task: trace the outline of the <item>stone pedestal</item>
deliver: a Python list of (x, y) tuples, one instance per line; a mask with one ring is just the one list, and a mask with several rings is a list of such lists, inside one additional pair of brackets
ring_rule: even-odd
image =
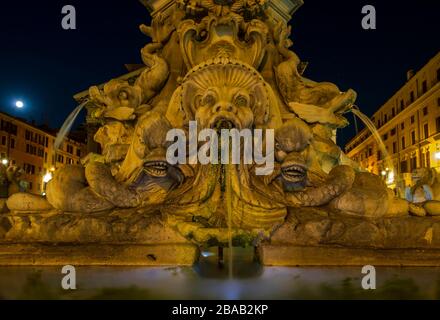
[(262, 245), (258, 251), (261, 263), (266, 266), (283, 266), (287, 267), (304, 266), (362, 266), (366, 265), (381, 266), (403, 266), (408, 267), (412, 266), (435, 267), (440, 267), (440, 249), (427, 250), (423, 249), (376, 249), (354, 248), (347, 248), (326, 246), (310, 247), (302, 247), (290, 245)]
[(119, 210), (110, 213), (94, 214), (60, 214), (54, 211), (43, 214), (39, 213), (32, 213), (8, 214), (0, 215), (0, 265), (100, 265), (177, 266), (189, 266), (194, 264), (199, 256), (199, 248), (163, 222), (159, 214), (146, 215), (135, 210)]
[(409, 266), (440, 266), (440, 217), (417, 217), (411, 216), (390, 218), (370, 219), (352, 216), (339, 212), (333, 212), (316, 208), (291, 209), (286, 223), (275, 232), (270, 240), (259, 247), (259, 254), (261, 262), (268, 266), (349, 266), (358, 265)]

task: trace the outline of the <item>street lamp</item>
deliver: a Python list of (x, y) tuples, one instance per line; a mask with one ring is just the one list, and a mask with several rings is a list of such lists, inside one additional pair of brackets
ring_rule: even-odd
[(43, 182), (47, 184), (48, 182), (52, 180), (53, 176), (51, 172), (46, 173), (43, 177)]
[(2, 161), (1, 161), (3, 165), (6, 165), (4, 166), (8, 165), (9, 162), (8, 159), (2, 159)]

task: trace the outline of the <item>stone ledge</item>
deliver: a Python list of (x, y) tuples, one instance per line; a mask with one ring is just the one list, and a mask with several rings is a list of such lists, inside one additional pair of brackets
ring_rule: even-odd
[(366, 265), (383, 266), (413, 266), (440, 267), (440, 249), (371, 249), (330, 247), (326, 246), (316, 247), (285, 246), (279, 245), (262, 245), (258, 250), (261, 263), (266, 266), (346, 266), (362, 266)]
[(132, 244), (88, 244), (74, 245), (64, 244), (60, 245), (48, 244), (0, 244), (0, 265), (3, 266), (61, 266), (65, 265), (84, 266), (185, 266), (191, 266), (198, 260), (199, 254), (198, 246), (187, 244), (136, 245)]

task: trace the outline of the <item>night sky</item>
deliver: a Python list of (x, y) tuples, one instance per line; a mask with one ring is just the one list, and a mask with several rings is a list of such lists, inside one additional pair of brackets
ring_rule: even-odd
[[(22, 0), (18, 1), (2, 1), (0, 5), (0, 110), (18, 116), (59, 127), (65, 118), (75, 106), (72, 96), (94, 84), (100, 84), (125, 73), (124, 63), (140, 63), (139, 51), (149, 39), (138, 31), (138, 24), (150, 22), (148, 12), (137, 0), (115, 1), (104, 0), (64, 1), (39, 1)], [(301, 59), (310, 63), (304, 76), (317, 81), (332, 81), (345, 90), (353, 87), (359, 94), (358, 105), (369, 116), (390, 97), (405, 82), (407, 70), (420, 68), (440, 50), (440, 0), (401, 1), (393, 0), (374, 1), (370, 0), (305, 0), (305, 4), (297, 12), (292, 20), (294, 49)], [(77, 11), (77, 30), (66, 31), (61, 28), (61, 8), (68, 4), (74, 5)], [(367, 4), (375, 5), (377, 12), (377, 30), (363, 30), (361, 26), (361, 8)], [(342, 147), (353, 135), (353, 125), (339, 132), (338, 142)], [(14, 106), (15, 99), (23, 99), (26, 107), (18, 111)]]

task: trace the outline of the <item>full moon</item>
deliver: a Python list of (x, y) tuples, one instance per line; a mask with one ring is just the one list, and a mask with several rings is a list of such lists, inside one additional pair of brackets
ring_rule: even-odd
[(18, 108), (23, 108), (24, 107), (24, 103), (21, 101), (16, 101), (15, 106)]

